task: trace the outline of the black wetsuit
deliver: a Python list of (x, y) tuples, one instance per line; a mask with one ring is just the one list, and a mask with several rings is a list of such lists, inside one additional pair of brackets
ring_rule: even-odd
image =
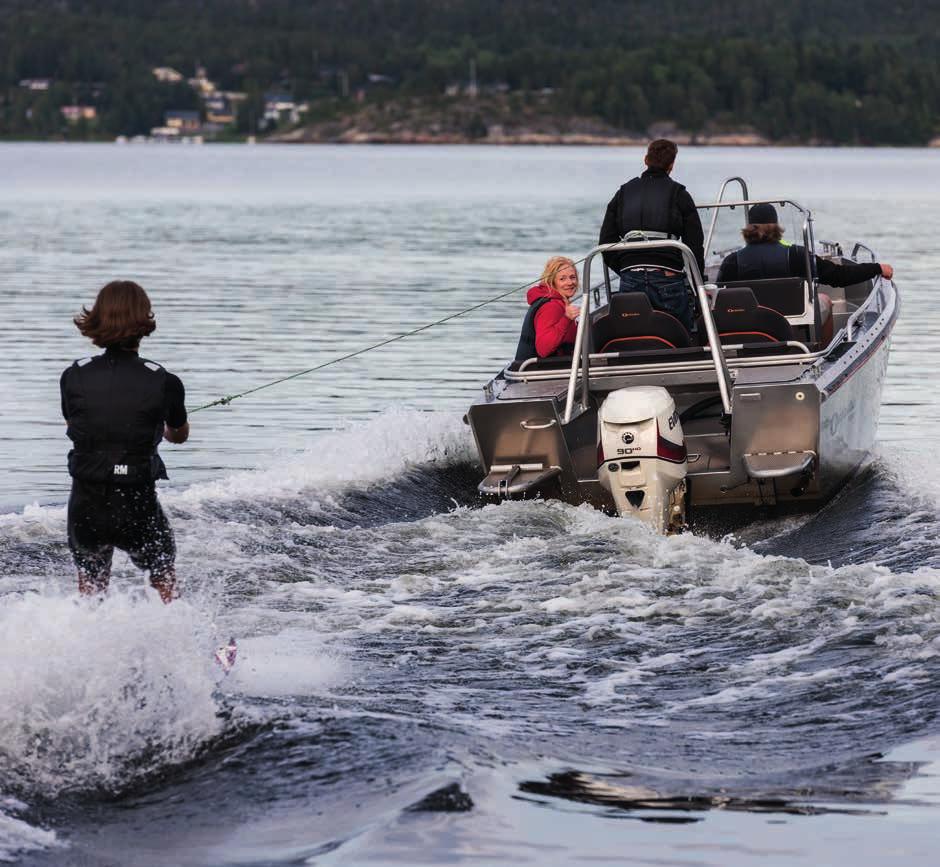
[[(733, 281), (790, 277), (806, 277), (806, 264), (805, 247), (798, 245), (788, 245), (774, 240), (749, 244), (726, 257), (721, 264), (717, 280), (719, 284)], [(811, 262), (821, 283), (828, 286), (843, 287), (866, 281), (880, 275), (882, 271), (880, 263), (851, 263), (839, 264), (813, 255)]]
[(68, 509), (68, 540), (77, 568), (89, 577), (108, 576), (114, 546), (126, 551), (139, 568), (151, 570), (152, 576), (166, 574), (176, 560), (173, 533), (156, 497), (155, 479), (168, 477), (156, 449), (163, 437), (164, 424), (180, 429), (187, 421), (184, 387), (178, 377), (129, 350), (108, 349), (104, 354), (76, 361), (61, 374), (60, 386), (63, 415), (68, 424), (68, 434), (74, 445), (67, 460), (73, 480)]

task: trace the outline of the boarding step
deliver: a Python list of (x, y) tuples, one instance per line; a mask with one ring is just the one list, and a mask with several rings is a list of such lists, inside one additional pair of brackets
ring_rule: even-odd
[(534, 492), (544, 484), (561, 473), (561, 466), (545, 466), (541, 463), (520, 463), (516, 464), (495, 464), (491, 466), (488, 475), (477, 485), (481, 494), (506, 498)]
[(744, 467), (749, 477), (755, 480), (765, 480), (782, 478), (810, 473), (817, 458), (815, 451), (790, 451), (786, 452), (760, 453), (744, 454), (742, 458)]

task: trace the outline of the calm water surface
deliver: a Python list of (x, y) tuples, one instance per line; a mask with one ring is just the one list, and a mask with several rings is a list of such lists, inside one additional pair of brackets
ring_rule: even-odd
[[(97, 607), (77, 602), (65, 539), (66, 441), (58, 406), (58, 374), (89, 351), (70, 319), (111, 278), (137, 279), (151, 294), (159, 325), (143, 352), (182, 376), (193, 408), (436, 320), (533, 279), (550, 253), (580, 257), (592, 246), (609, 195), (641, 165), (640, 150), (561, 148), (156, 147), (3, 145), (0, 156), (0, 535), (0, 858), (36, 865), (433, 864), (934, 864), (940, 805), (940, 656), (940, 470), (933, 459), (940, 409), (931, 361), (940, 347), (933, 274), (940, 268), (933, 227), (940, 222), (937, 151), (682, 149), (675, 174), (701, 203), (731, 174), (746, 176), (754, 196), (786, 195), (814, 209), (818, 238), (865, 242), (895, 267), (903, 304), (883, 399), (878, 451), (853, 484), (817, 515), (793, 520), (760, 515), (730, 538), (656, 538), (634, 524), (554, 502), (478, 507), (473, 446), (460, 418), (479, 387), (512, 352), (525, 307), (522, 293), (421, 335), (195, 416), (190, 443), (162, 448), (172, 477), (161, 495), (176, 529), (185, 600), (166, 609), (143, 592), (140, 574), (118, 554), (111, 595)], [(210, 647), (231, 633), (240, 639), (239, 665), (222, 683), (208, 660)]]

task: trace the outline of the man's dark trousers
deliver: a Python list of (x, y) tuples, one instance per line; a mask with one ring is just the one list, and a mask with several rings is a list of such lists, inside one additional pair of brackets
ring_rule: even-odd
[(653, 309), (668, 313), (676, 317), (691, 333), (693, 326), (693, 316), (689, 297), (690, 287), (683, 272), (669, 272), (659, 269), (626, 269), (620, 273), (620, 292), (641, 291), (646, 294)]

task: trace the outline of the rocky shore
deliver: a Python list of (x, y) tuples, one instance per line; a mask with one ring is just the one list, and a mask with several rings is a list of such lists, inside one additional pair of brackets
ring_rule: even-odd
[(568, 116), (558, 111), (547, 96), (513, 96), (500, 99), (454, 99), (429, 102), (416, 100), (363, 104), (351, 113), (318, 119), (295, 129), (270, 135), (264, 141), (284, 143), (417, 144), (563, 145), (642, 146), (654, 137), (668, 137), (683, 145), (764, 146), (772, 143), (751, 129), (726, 130), (710, 129), (696, 133), (686, 132), (667, 122), (656, 124), (648, 130), (630, 131), (619, 129), (594, 118)]

